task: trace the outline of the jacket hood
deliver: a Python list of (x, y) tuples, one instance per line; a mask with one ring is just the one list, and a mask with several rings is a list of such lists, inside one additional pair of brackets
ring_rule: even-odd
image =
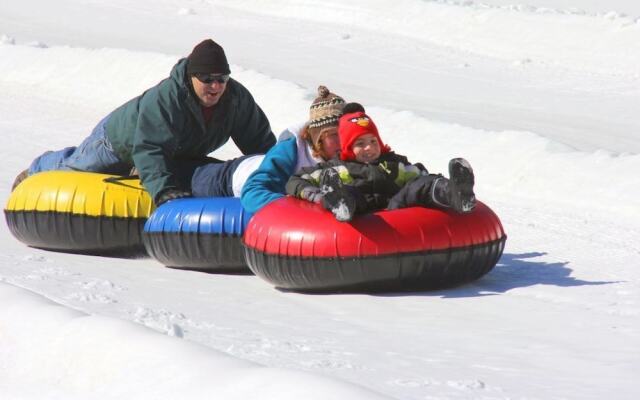
[(187, 58), (182, 58), (175, 64), (170, 73), (170, 78), (176, 81), (181, 88), (188, 89), (189, 85), (187, 78), (187, 74), (186, 70), (187, 64)]

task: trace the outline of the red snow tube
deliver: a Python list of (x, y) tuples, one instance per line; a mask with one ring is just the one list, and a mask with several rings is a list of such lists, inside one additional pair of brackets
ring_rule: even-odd
[(345, 291), (362, 292), (436, 289), (454, 286), (480, 278), (493, 268), (502, 254), (507, 237), (497, 216), (489, 207), (479, 202), (473, 212), (468, 214), (418, 207), (378, 212), (357, 217), (350, 223), (341, 223), (319, 205), (287, 197), (270, 204), (253, 216), (245, 230), (244, 241), (246, 258), (251, 271), (280, 288), (301, 291), (319, 292), (326, 291)]

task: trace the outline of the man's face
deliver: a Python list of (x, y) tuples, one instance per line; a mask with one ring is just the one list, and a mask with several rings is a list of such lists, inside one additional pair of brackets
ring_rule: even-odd
[(357, 161), (364, 163), (369, 163), (375, 161), (380, 157), (381, 151), (379, 142), (376, 136), (372, 134), (367, 133), (367, 134), (362, 135), (355, 140), (352, 146), (352, 150), (354, 154)]
[(217, 104), (225, 91), (229, 77), (229, 75), (217, 74), (199, 74), (191, 75), (191, 80), (194, 91), (203, 107), (210, 107)]

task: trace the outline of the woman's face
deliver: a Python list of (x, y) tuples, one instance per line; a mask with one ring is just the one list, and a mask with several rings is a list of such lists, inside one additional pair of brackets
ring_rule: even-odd
[(322, 130), (320, 134), (320, 138), (321, 138), (319, 142), (321, 147), (321, 156), (326, 160), (334, 158), (337, 153), (340, 149), (340, 144), (337, 127), (327, 127)]

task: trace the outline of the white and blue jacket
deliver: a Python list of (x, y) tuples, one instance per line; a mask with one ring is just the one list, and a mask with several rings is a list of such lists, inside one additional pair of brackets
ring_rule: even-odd
[(313, 166), (325, 160), (313, 157), (310, 145), (299, 136), (306, 125), (302, 124), (283, 131), (278, 138), (278, 143), (267, 152), (259, 167), (249, 177), (242, 188), (241, 199), (242, 206), (249, 212), (254, 213), (271, 202), (285, 196), (285, 185), (293, 174), (301, 172), (302, 168)]

